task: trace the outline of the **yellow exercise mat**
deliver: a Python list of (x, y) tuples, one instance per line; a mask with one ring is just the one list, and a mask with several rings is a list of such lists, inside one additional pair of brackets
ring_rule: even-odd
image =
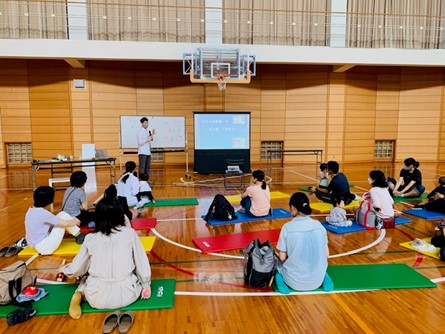
[[(76, 255), (80, 249), (81, 245), (77, 244), (74, 238), (64, 239), (59, 247), (53, 254), (54, 255), (66, 256), (71, 255)], [(150, 251), (153, 247), (156, 237), (154, 236), (141, 236), (140, 239), (144, 248), (146, 252)], [(32, 256), (37, 254), (36, 250), (28, 246), (22, 250), (18, 255), (20, 257), (27, 257)]]
[[(333, 205), (328, 203), (322, 202), (318, 202), (314, 203), (310, 203), (310, 208), (311, 206), (312, 210), (316, 211), (320, 213), (329, 213), (333, 206)], [(344, 209), (347, 210), (351, 210), (355, 207), (360, 205), (359, 201), (353, 200), (355, 201), (353, 201), (347, 205), (344, 206)]]
[[(271, 195), (271, 199), (281, 199), (290, 198), (290, 195), (279, 191), (273, 191), (269, 194)], [(224, 197), (231, 203), (239, 203), (241, 200), (241, 194), (237, 194), (239, 195), (228, 195)]]
[[(399, 245), (405, 248), (407, 248), (415, 251), (422, 254), (438, 259), (440, 259), (440, 248), (436, 247), (436, 250), (433, 252), (426, 252), (415, 249), (411, 244), (411, 241), (407, 241), (409, 242), (400, 243)], [(429, 243), (431, 243), (431, 238), (425, 238), (421, 240), (423, 240)]]

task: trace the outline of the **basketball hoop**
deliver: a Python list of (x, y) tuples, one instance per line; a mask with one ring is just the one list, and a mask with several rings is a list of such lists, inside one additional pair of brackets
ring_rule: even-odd
[(229, 77), (229, 74), (227, 73), (219, 72), (221, 73), (217, 73), (215, 76), (219, 90), (222, 91), (226, 89), (227, 79), (225, 79)]

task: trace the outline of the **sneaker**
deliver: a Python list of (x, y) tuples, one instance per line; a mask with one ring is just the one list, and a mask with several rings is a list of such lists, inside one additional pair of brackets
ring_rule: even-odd
[(376, 225), (375, 228), (379, 230), (382, 229), (383, 225), (383, 221), (379, 220)]
[(150, 203), (155, 204), (156, 203), (154, 199), (150, 201), (152, 202)]
[(78, 244), (83, 244), (85, 238), (85, 234), (81, 233), (75, 237), (77, 245)]
[(23, 248), (27, 247), (27, 240), (25, 238), (21, 238), (21, 239), (15, 242), (14, 245), (14, 246), (18, 247)]
[(238, 209), (237, 208), (236, 212), (245, 213), (246, 212), (244, 208), (242, 207)]

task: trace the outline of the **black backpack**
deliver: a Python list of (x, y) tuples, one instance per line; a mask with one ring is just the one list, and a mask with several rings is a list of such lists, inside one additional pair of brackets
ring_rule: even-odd
[(246, 286), (264, 288), (269, 286), (275, 273), (278, 257), (269, 241), (262, 243), (258, 239), (254, 239), (251, 243), (241, 250), (241, 253), (244, 254), (244, 282)]
[(220, 221), (228, 221), (236, 219), (235, 210), (234, 208), (224, 196), (220, 194), (216, 194), (214, 198), (204, 219), (204, 220), (208, 221), (214, 219)]

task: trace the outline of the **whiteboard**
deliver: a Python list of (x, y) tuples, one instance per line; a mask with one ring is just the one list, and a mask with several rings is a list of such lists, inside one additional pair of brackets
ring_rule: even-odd
[[(156, 134), (153, 141), (150, 143), (152, 148), (186, 148), (185, 127), (185, 117), (165, 116), (146, 116), (149, 122), (148, 130), (156, 129)], [(120, 130), (121, 148), (127, 148), (136, 149), (138, 148), (137, 139), (137, 133), (141, 127), (140, 119), (145, 116), (121, 116), (120, 121)]]

